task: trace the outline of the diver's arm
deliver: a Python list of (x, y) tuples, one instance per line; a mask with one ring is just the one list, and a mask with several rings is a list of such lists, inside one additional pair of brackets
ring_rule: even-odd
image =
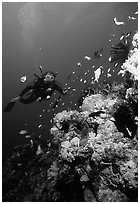
[(64, 95), (68, 92), (67, 91), (65, 88), (64, 91), (60, 83), (56, 81), (55, 82), (55, 90), (56, 90), (62, 94), (63, 95)]

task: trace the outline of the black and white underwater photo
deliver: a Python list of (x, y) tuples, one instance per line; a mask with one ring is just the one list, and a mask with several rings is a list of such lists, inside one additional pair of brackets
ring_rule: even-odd
[(138, 2), (130, 2), (2, 2), (2, 9), (2, 202), (138, 202)]

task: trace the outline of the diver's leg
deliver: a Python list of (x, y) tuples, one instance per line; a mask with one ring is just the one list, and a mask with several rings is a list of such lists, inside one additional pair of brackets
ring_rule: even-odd
[(37, 99), (36, 98), (32, 97), (28, 98), (25, 98), (21, 97), (20, 100), (20, 102), (24, 104), (28, 104), (33, 102)]
[(15, 98), (14, 96), (4, 109), (4, 112), (10, 112), (12, 110), (16, 103), (17, 102), (20, 100), (20, 96), (16, 96)]
[(13, 108), (14, 107), (16, 102), (12, 102), (10, 101), (4, 109), (4, 112), (10, 112)]
[(31, 89), (27, 91), (24, 95), (20, 96), (20, 102), (24, 104), (28, 104), (33, 102), (37, 100), (37, 92), (33, 89)]

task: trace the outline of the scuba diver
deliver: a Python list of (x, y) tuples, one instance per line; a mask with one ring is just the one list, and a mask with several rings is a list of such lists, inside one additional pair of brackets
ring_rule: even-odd
[(28, 104), (33, 102), (36, 101), (40, 102), (45, 99), (48, 100), (52, 97), (51, 96), (56, 89), (60, 94), (59, 99), (60, 99), (61, 94), (64, 95), (66, 94), (68, 90), (65, 89), (63, 90), (60, 83), (59, 82), (55, 80), (57, 73), (54, 73), (50, 71), (48, 71), (44, 73), (42, 72), (42, 68), (40, 65), (39, 68), (41, 72), (41, 77), (34, 74), (36, 77), (36, 79), (26, 87), (25, 88), (19, 95), (13, 98), (12, 99), (4, 109), (4, 112), (8, 112), (11, 111), (14, 106), (17, 102), (20, 102), (24, 104)]

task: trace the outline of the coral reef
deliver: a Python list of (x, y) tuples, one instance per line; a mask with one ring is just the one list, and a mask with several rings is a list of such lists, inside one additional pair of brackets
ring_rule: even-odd
[(138, 34), (137, 31), (133, 38), (132, 43), (132, 48), (129, 53), (128, 55), (128, 59), (123, 63), (121, 72), (120, 73), (124, 75), (127, 71), (132, 74), (132, 77), (134, 77), (134, 80), (138, 80)]
[[(37, 202), (41, 201), (72, 202), (134, 202), (138, 201), (138, 90), (137, 75), (135, 67), (137, 71), (137, 62), (133, 64), (130, 59), (133, 55), (136, 47), (130, 53), (128, 60), (123, 65), (125, 72), (125, 83), (121, 84), (114, 84), (106, 90), (88, 96), (84, 99), (81, 107), (81, 111), (73, 110), (64, 110), (53, 117), (53, 125), (50, 131), (52, 137), (50, 141), (46, 141), (46, 146), (42, 145), (39, 139), (32, 141), (32, 144), (27, 144), (23, 146), (19, 146), (15, 148), (12, 157), (7, 160), (3, 167), (3, 201), (11, 201), (15, 202), (20, 201)], [(137, 36), (134, 36), (133, 46), (137, 47)], [(134, 72), (128, 67), (128, 63), (134, 67)]]
[[(129, 97), (130, 97), (128, 93), (126, 99), (122, 99), (119, 95), (115, 86), (109, 96), (105, 96), (100, 94), (92, 95), (86, 98), (85, 99), (82, 106), (82, 113), (74, 110), (68, 111), (65, 110), (55, 116), (53, 120), (53, 126), (50, 131), (53, 137), (51, 141), (46, 148), (39, 154), (37, 154), (38, 150), (37, 146), (32, 152), (30, 146), (25, 146), (20, 150), (22, 158), (14, 163), (14, 154), (9, 162), (3, 176), (8, 175), (3, 181), (4, 191), (5, 189), (3, 200), (7, 201), (88, 201), (96, 202), (97, 201), (103, 202), (128, 201), (137, 201), (138, 181), (138, 165), (137, 154), (138, 150), (137, 145), (137, 124), (135, 120), (136, 115), (136, 111), (133, 110), (128, 101)], [(123, 125), (122, 130), (117, 123), (122, 118), (121, 122)], [(27, 153), (31, 153), (30, 158), (24, 149), (28, 149)], [(133, 122), (134, 126), (132, 129), (132, 123)], [(6, 189), (8, 185), (9, 190)]]

